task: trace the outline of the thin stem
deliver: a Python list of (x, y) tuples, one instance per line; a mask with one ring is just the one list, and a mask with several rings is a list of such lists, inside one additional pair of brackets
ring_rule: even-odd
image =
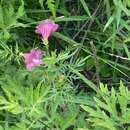
[(48, 39), (42, 39), (44, 46), (45, 44), (46, 52), (46, 56), (49, 56), (49, 50)]
[(49, 56), (49, 45), (45, 45), (46, 51), (46, 56)]

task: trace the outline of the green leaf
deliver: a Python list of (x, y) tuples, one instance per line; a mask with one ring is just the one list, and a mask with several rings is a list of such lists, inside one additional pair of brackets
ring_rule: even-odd
[[(130, 127), (128, 127), (128, 130), (130, 130)], [(130, 5), (129, 4), (129, 6), (130, 6)]]
[(4, 34), (3, 37), (6, 41), (7, 40), (10, 38), (10, 33), (6, 30), (4, 30)]
[(124, 42), (125, 43), (130, 42), (130, 37), (128, 38), (126, 38)]
[(130, 52), (126, 44), (123, 44), (124, 49), (126, 54), (129, 59), (130, 59)]
[(55, 0), (47, 0), (46, 3), (49, 9), (52, 13), (54, 17), (56, 17), (56, 13)]
[(127, 0), (127, 4), (129, 7), (130, 9), (130, 0)]
[(72, 39), (60, 33), (56, 32), (53, 34), (56, 38), (63, 39), (61, 40), (65, 41), (71, 45), (76, 46), (82, 46), (80, 45), (82, 44), (78, 43)]
[(95, 84), (94, 84), (84, 76), (79, 72), (75, 69), (70, 66), (69, 65), (70, 70), (78, 76), (79, 76), (79, 78), (83, 80), (88, 86), (89, 84), (90, 89), (91, 87), (96, 93), (98, 89), (97, 88)]
[(81, 4), (82, 4), (84, 9), (89, 16), (91, 17), (91, 14), (87, 5), (85, 1), (86, 0), (80, 0)]
[[(107, 104), (99, 100), (98, 98), (94, 97), (94, 99), (98, 105), (99, 107), (104, 108), (102, 109), (109, 111), (107, 112), (111, 112), (110, 102), (106, 102), (110, 104)], [(108, 100), (107, 99), (107, 101), (108, 101)]]
[(112, 15), (107, 22), (103, 30), (103, 32), (107, 29), (114, 20), (115, 16), (113, 15)]
[(88, 130), (90, 129), (84, 128), (78, 128), (78, 130)]
[(111, 14), (111, 10), (110, 3), (108, 0), (104, 0), (104, 2), (106, 6), (106, 12), (107, 18), (110, 18)]
[(4, 130), (2, 126), (0, 124), (0, 130)]
[(116, 7), (116, 15), (115, 13), (117, 24), (117, 30), (118, 28), (120, 23), (121, 17), (121, 13), (122, 11), (120, 7), (120, 4), (123, 4), (120, 2), (118, 7)]
[(65, 17), (67, 16), (56, 17), (55, 20), (57, 22), (62, 22), (75, 21), (83, 21), (88, 19), (88, 17), (84, 15), (82, 16), (71, 16)]
[(42, 8), (44, 7), (43, 4), (43, 2), (46, 0), (39, 0), (39, 3)]
[[(1, 27), (0, 25), (0, 28), (3, 28), (4, 26), (4, 29), (11, 29), (9, 28), (17, 24), (17, 19), (18, 19), (23, 16), (25, 12), (24, 11), (24, 2), (25, 1), (21, 0), (21, 4), (16, 12), (15, 13), (14, 8), (12, 4), (9, 5), (7, 9), (5, 5), (5, 8), (0, 7), (1, 19), (3, 20), (2, 24), (3, 23), (5, 24)], [(0, 24), (1, 26), (1, 22)]]
[(99, 119), (95, 119), (94, 122), (94, 126), (101, 126), (110, 130), (116, 130), (115, 126), (114, 128), (114, 124), (111, 119), (112, 118), (110, 118), (103, 112), (102, 111), (103, 115), (102, 114), (103, 118), (102, 116), (103, 120)]
[(20, 18), (21, 17), (25, 14), (24, 7), (24, 2), (25, 1), (21, 0), (21, 5), (20, 5), (16, 14), (16, 19)]
[(4, 28), (4, 18), (3, 13), (3, 9), (0, 3), (0, 28), (4, 29), (2, 28)]
[(81, 106), (84, 110), (90, 114), (90, 116), (98, 118), (102, 118), (101, 110), (100, 112), (95, 110), (95, 109), (92, 108), (88, 106), (82, 105)]

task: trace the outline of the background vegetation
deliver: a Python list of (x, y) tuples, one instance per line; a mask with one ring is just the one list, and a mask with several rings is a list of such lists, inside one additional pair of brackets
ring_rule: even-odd
[[(130, 53), (129, 49), (130, 37), (130, 0), (31, 0), (0, 0), (0, 81), (0, 130), (129, 130), (130, 120), (130, 93), (129, 89), (130, 81)], [(50, 56), (45, 55), (46, 51), (41, 39), (35, 32), (36, 25), (41, 21), (50, 18), (60, 25), (58, 32), (55, 32), (49, 40), (49, 50)], [(41, 48), (43, 52), (43, 65), (30, 72), (26, 70), (22, 53), (28, 52), (33, 48)]]

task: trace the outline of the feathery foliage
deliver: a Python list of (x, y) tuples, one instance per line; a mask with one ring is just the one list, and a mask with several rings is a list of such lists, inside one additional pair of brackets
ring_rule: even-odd
[[(130, 19), (130, 0), (88, 0), (34, 0), (30, 2), (29, 0), (0, 0), (0, 81), (0, 130), (130, 130), (130, 93), (129, 88), (130, 82)], [(45, 46), (43, 40), (35, 30), (37, 25), (41, 20), (50, 19), (60, 26), (57, 31), (48, 38), (48, 46)], [(33, 60), (35, 67), (33, 71), (28, 71), (25, 59), (28, 61), (29, 52), (33, 49), (40, 49), (44, 56), (40, 59), (43, 63), (37, 66), (37, 55)]]

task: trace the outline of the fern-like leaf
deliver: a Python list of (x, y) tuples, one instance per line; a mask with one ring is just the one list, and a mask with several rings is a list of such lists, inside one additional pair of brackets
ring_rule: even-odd
[(53, 16), (56, 17), (56, 13), (55, 4), (55, 0), (47, 0), (47, 2), (46, 3), (49, 9), (52, 13)]

